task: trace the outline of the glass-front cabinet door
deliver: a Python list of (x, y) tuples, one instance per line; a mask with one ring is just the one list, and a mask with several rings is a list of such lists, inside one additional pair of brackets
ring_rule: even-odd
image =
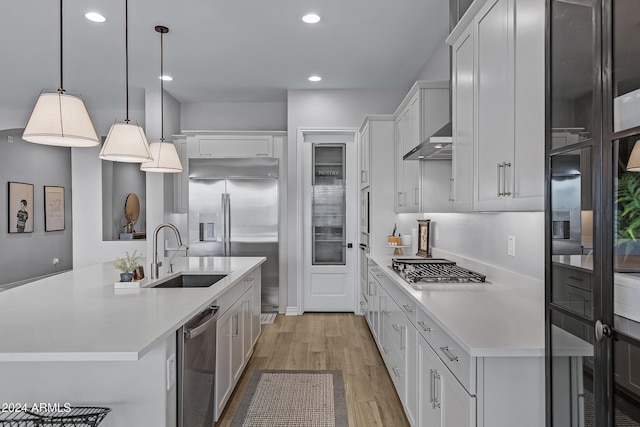
[(312, 265), (346, 265), (346, 237), (345, 233), (346, 213), (345, 160), (345, 144), (313, 144), (312, 153)]
[(547, 149), (548, 157), (546, 222), (547, 226), (546, 262), (547, 366), (547, 425), (579, 427), (640, 426), (640, 143), (640, 106), (640, 0), (548, 0), (547, 91)]
[(604, 299), (607, 303), (605, 317), (612, 327), (612, 346), (611, 417), (616, 426), (640, 426), (640, 143), (640, 41), (640, 0), (617, 0), (608, 2), (605, 11), (605, 22), (610, 23), (610, 36), (605, 38), (611, 73), (606, 75), (605, 109), (608, 128), (605, 134), (605, 144), (612, 153), (611, 167), (613, 227), (609, 230), (613, 235), (612, 261), (613, 277), (608, 280), (613, 285)]

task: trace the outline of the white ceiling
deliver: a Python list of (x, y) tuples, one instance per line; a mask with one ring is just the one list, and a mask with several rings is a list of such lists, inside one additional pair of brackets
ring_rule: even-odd
[[(138, 94), (141, 88), (159, 88), (160, 36), (154, 30), (155, 25), (166, 25), (171, 31), (164, 37), (165, 73), (174, 77), (173, 81), (165, 83), (165, 90), (182, 102), (285, 102), (287, 89), (409, 88), (436, 45), (442, 41), (448, 30), (448, 0), (129, 0), (130, 87)], [(124, 0), (64, 0), (64, 86), (67, 91), (81, 94), (91, 107), (124, 108), (125, 67), (124, 62)], [(59, 85), (59, 2), (55, 0), (5, 1), (0, 11), (1, 107), (31, 108), (41, 89), (57, 89)], [(312, 25), (301, 23), (300, 16), (312, 10), (323, 16), (320, 23)], [(98, 25), (83, 18), (86, 11), (99, 11), (108, 20)], [(306, 80), (311, 73), (323, 76), (322, 82), (313, 84)]]

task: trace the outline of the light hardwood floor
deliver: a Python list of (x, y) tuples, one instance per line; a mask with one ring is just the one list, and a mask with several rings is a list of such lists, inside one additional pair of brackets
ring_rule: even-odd
[(229, 426), (235, 414), (249, 380), (255, 370), (272, 369), (303, 370), (341, 370), (344, 379), (349, 423), (349, 427), (367, 427), (371, 426), (400, 427), (409, 425), (395, 390), (363, 316), (357, 316), (352, 313), (307, 313), (301, 316), (290, 316), (278, 315), (274, 324), (264, 325), (253, 354), (216, 427)]

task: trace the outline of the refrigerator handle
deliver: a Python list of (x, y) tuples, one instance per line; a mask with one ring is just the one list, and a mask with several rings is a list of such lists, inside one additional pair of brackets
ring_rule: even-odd
[(226, 205), (227, 213), (227, 219), (226, 223), (227, 229), (227, 256), (231, 256), (231, 225), (230, 204), (230, 194), (227, 194), (227, 207)]
[(227, 256), (227, 210), (226, 205), (227, 207), (227, 202), (226, 193), (222, 193), (221, 197), (222, 215), (223, 219), (222, 228), (223, 237), (222, 235), (223, 251), (223, 256)]

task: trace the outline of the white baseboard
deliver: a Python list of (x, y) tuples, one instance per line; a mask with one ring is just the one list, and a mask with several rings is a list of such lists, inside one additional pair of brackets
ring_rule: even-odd
[(298, 307), (287, 307), (286, 310), (285, 315), (288, 316), (295, 316), (300, 315), (300, 312)]

